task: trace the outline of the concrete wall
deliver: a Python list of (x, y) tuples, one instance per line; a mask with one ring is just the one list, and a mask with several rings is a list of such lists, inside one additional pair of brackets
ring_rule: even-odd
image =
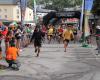
[(15, 4), (15, 1), (17, 0), (0, 0), (0, 4)]
[[(0, 5), (0, 19), (11, 20), (17, 21), (21, 21), (21, 16), (20, 7), (16, 5)], [(26, 10), (25, 17), (25, 21), (33, 21), (33, 10), (27, 7)]]
[(26, 10), (25, 17), (25, 21), (33, 21), (33, 10), (27, 7)]
[(0, 5), (0, 19), (12, 20), (13, 18), (13, 6), (11, 5)]
[(13, 18), (12, 19), (16, 21), (21, 21), (21, 16), (20, 7), (17, 6), (13, 6)]

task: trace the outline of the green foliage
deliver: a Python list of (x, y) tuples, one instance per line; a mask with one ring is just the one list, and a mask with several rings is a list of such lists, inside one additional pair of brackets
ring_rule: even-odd
[(96, 15), (100, 15), (100, 0), (94, 0), (94, 3), (92, 9), (92, 13)]
[[(79, 7), (82, 3), (82, 0), (36, 0), (37, 4), (46, 4), (46, 8), (49, 9), (62, 10), (64, 8), (69, 7), (73, 7), (79, 5)], [(33, 0), (29, 0), (28, 5), (28, 6), (32, 8), (33, 4), (34, 6)], [(51, 2), (53, 4), (48, 4)]]

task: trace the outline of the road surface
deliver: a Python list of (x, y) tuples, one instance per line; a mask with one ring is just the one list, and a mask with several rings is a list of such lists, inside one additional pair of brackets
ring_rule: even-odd
[[(93, 50), (96, 48), (94, 47), (90, 48), (86, 48), (80, 47), (82, 45), (78, 44), (69, 44), (68, 49), (67, 47), (67, 52), (64, 52), (63, 45), (64, 44), (43, 44), (43, 46), (41, 52), (40, 57), (37, 58), (35, 52), (34, 54), (34, 49), (32, 45), (31, 45), (27, 48), (23, 49), (23, 50), (20, 54), (19, 60), (21, 64), (20, 70), (18, 71), (9, 70), (5, 68), (0, 70), (0, 80), (100, 80), (100, 56), (96, 56), (97, 51)], [(7, 66), (7, 62), (6, 64), (5, 60), (1, 60), (0, 63), (3, 66)]]

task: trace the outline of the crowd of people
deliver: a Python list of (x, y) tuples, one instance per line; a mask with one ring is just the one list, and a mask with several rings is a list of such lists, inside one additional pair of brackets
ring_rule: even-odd
[[(51, 44), (51, 42), (56, 40), (60, 45), (61, 41), (64, 45), (64, 50), (65, 48), (64, 52), (66, 52), (66, 49), (68, 45), (69, 41), (75, 40), (73, 41), (76, 42), (77, 40), (77, 28), (72, 26), (73, 25), (63, 25), (61, 24), (57, 26), (59, 27), (55, 28), (52, 24), (50, 24), (46, 27), (43, 25), (36, 25), (34, 29), (34, 27), (26, 26), (28, 25), (24, 26), (26, 25), (23, 26), (19, 25), (17, 26), (13, 25), (5, 26), (1, 21), (0, 24), (0, 59), (4, 58), (2, 56), (2, 46), (1, 44), (3, 40), (5, 43), (5, 52), (6, 56), (5, 58), (8, 64), (9, 64), (8, 68), (16, 69), (19, 70), (19, 62), (17, 60), (18, 55), (19, 57), (19, 52), (22, 51), (22, 48), (26, 47), (32, 43), (34, 43), (35, 53), (37, 53), (36, 57), (39, 57), (39, 54), (41, 50), (42, 42), (45, 43), (45, 41), (48, 41), (48, 44)], [(13, 64), (17, 66), (16, 67), (14, 66), (13, 68)]]
[[(29, 45), (31, 36), (33, 32), (32, 26), (25, 26), (24, 24), (23, 28), (19, 23), (17, 26), (13, 25), (6, 26), (1, 22), (0, 21), (0, 60), (4, 58), (2, 56), (3, 52), (2, 49), (5, 49), (5, 54), (6, 55), (5, 58), (7, 62), (9, 65), (8, 69), (9, 68), (12, 68), (12, 64), (15, 64), (16, 65), (16, 69), (18, 69), (17, 57), (19, 56), (19, 52), (22, 51), (22, 48), (27, 47)], [(3, 41), (5, 43), (5, 48), (4, 47), (4, 46), (1, 45), (2, 43)]]

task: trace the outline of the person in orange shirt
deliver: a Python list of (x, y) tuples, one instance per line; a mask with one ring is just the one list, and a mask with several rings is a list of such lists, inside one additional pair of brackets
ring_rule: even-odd
[(19, 55), (18, 52), (19, 52), (17, 48), (16, 49), (15, 44), (12, 43), (8, 49), (7, 48), (6, 55), (6, 60), (9, 65), (8, 69), (9, 68), (16, 70), (19, 70), (19, 61), (18, 63), (17, 59)]

